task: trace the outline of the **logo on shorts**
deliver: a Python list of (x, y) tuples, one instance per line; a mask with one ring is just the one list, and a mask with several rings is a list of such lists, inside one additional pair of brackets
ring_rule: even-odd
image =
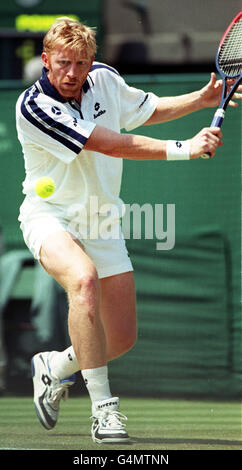
[(61, 110), (56, 106), (53, 106), (51, 109), (52, 113), (56, 115), (60, 115), (61, 114)]
[(177, 140), (176, 145), (179, 149), (180, 148), (182, 147), (182, 143), (178, 141)]

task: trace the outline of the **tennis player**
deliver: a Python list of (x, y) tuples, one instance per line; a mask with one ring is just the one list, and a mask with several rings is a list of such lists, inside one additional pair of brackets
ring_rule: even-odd
[[(137, 135), (119, 133), (123, 129), (129, 131), (142, 125), (149, 125), (176, 119), (202, 108), (219, 105), (221, 85), (213, 73), (209, 83), (199, 91), (172, 98), (162, 98), (128, 86), (115, 69), (94, 61), (96, 50), (95, 34), (92, 29), (68, 18), (59, 18), (48, 31), (44, 39), (42, 77), (19, 97), (16, 108), (17, 132), (23, 149), (26, 173), (23, 189), (25, 196), (19, 215), (23, 236), (27, 246), (46, 271), (66, 290), (69, 302), (68, 323), (71, 346), (62, 352), (55, 351), (41, 352), (33, 357), (32, 364), (35, 409), (41, 424), (47, 429), (53, 428), (57, 422), (60, 400), (68, 397), (68, 389), (75, 381), (75, 372), (81, 370), (91, 399), (92, 417), (92, 437), (95, 442), (124, 442), (129, 439), (125, 424), (126, 417), (119, 412), (119, 398), (112, 396), (109, 383), (107, 363), (128, 351), (136, 342), (136, 308), (133, 269), (122, 234), (114, 239), (85, 236), (93, 229), (94, 215), (101, 223), (103, 214), (91, 214), (89, 204), (91, 196), (97, 196), (100, 207), (104, 204), (121, 208), (122, 204), (119, 198), (123, 158), (138, 160), (185, 160), (197, 158), (207, 151), (214, 157), (217, 147), (221, 145), (221, 131), (217, 128), (206, 128), (187, 141), (165, 141)], [(42, 199), (34, 193), (34, 184), (42, 175), (54, 179), (56, 189), (50, 197)], [(78, 229), (72, 229), (73, 206), (81, 208), (79, 217), (75, 214)], [(118, 228), (120, 223), (118, 216), (111, 221)], [(84, 208), (88, 218), (82, 218)]]

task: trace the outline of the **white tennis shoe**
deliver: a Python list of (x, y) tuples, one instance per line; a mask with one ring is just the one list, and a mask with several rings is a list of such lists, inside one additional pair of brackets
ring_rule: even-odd
[(75, 383), (75, 373), (70, 377), (64, 379), (60, 379), (52, 375), (50, 368), (48, 358), (51, 352), (43, 352), (35, 355), (32, 359), (31, 363), (34, 393), (34, 404), (36, 413), (42, 425), (47, 429), (52, 429), (56, 424), (58, 417), (60, 401), (61, 399), (66, 400), (68, 397), (68, 388)]
[(91, 418), (93, 421), (91, 432), (93, 441), (96, 443), (119, 443), (128, 442), (130, 439), (125, 429), (125, 424), (122, 422), (127, 420), (127, 417), (119, 412), (119, 398), (115, 397), (111, 398), (103, 401), (97, 402), (93, 406), (92, 411), (93, 415)]

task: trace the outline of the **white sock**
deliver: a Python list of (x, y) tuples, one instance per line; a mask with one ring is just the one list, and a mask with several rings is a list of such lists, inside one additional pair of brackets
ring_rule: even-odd
[(92, 369), (88, 369), (82, 370), (82, 375), (84, 379), (86, 386), (93, 404), (97, 401), (101, 401), (106, 399), (111, 398), (111, 394), (109, 385), (108, 374), (108, 370), (107, 366), (102, 366), (104, 367), (100, 367)]
[(55, 351), (51, 352), (49, 359), (49, 364), (52, 372), (54, 376), (58, 377), (59, 379), (63, 379), (71, 375), (80, 370), (80, 367), (75, 354), (72, 346), (61, 352)]

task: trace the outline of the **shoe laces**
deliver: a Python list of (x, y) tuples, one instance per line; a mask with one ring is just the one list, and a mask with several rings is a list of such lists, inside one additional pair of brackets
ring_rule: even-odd
[(65, 401), (67, 400), (69, 392), (68, 387), (70, 386), (66, 383), (61, 384), (60, 385), (59, 380), (57, 384), (52, 386), (50, 389), (48, 397), (48, 401), (50, 402), (52, 407), (57, 408), (58, 408), (60, 400), (62, 399)]
[(103, 411), (99, 413), (98, 412), (98, 416), (93, 416), (90, 418), (94, 420), (94, 425), (95, 429), (100, 425), (103, 427), (109, 428), (113, 428), (124, 429), (126, 425), (121, 421), (127, 421), (127, 417), (118, 411), (114, 410), (112, 411)]

